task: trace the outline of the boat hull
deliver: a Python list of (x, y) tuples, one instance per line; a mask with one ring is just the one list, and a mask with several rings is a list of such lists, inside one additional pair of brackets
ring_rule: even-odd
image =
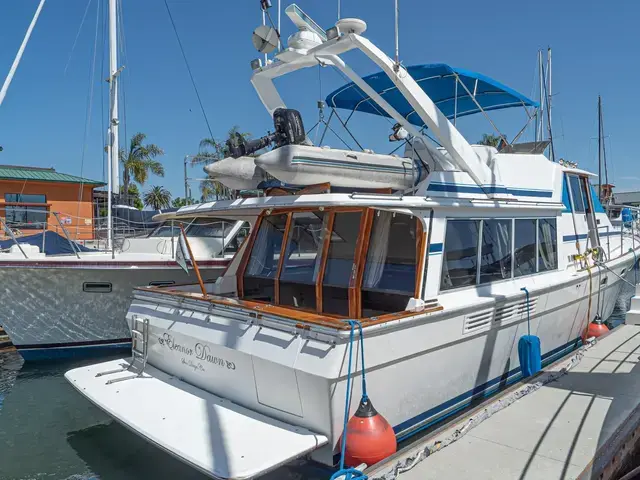
[[(171, 299), (170, 295), (137, 291), (127, 319), (149, 319), (149, 340), (148, 363), (201, 389), (224, 397), (254, 411), (326, 435), (330, 443), (312, 454), (316, 460), (331, 465), (342, 430), (347, 369), (348, 331), (329, 339), (325, 333), (302, 332), (267, 320), (253, 324), (235, 310), (217, 306), (213, 310), (202, 300)], [(497, 294), (468, 305), (366, 328), (365, 337), (368, 392), (376, 407), (394, 427), (397, 437), (403, 439), (521, 378), (518, 354), (518, 339), (528, 331), (524, 294), (509, 296)], [(544, 362), (551, 362), (580, 345), (589, 307), (589, 284), (587, 271), (571, 274), (566, 271), (562, 282), (548, 283), (542, 288), (531, 287), (531, 332), (540, 337)], [(591, 317), (599, 301), (602, 317), (611, 316), (623, 283), (616, 275), (629, 271), (634, 259), (631, 253), (609, 263), (609, 270), (592, 271)], [(355, 411), (360, 393), (361, 364), (354, 359), (355, 376), (351, 414)], [(476, 330), (468, 330), (469, 316), (488, 314), (488, 321)], [(602, 290), (594, 288), (604, 281)], [(514, 312), (506, 317), (504, 311)]]
[[(12, 266), (0, 264), (0, 302), (3, 306), (0, 322), (13, 344), (25, 360), (42, 360), (94, 355), (130, 347), (130, 332), (124, 318), (131, 300), (132, 287), (144, 285), (182, 283), (193, 281), (180, 267), (168, 267), (166, 262), (148, 263), (100, 262), (92, 265), (87, 262), (68, 262), (54, 266), (55, 262), (33, 266), (23, 264)], [(223, 270), (226, 261), (212, 261), (202, 269), (204, 280), (215, 280)], [(110, 285), (110, 291), (84, 291), (97, 284)]]

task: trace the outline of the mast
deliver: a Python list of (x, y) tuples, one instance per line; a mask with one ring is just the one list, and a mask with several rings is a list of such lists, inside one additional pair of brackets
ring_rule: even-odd
[(602, 112), (601, 97), (599, 94), (598, 99), (598, 198), (602, 203), (602, 167), (603, 157), (602, 144), (603, 146), (602, 137)]
[[(117, 0), (109, 0), (109, 59), (110, 63), (109, 67), (110, 101), (109, 124), (109, 130), (108, 135), (109, 143), (107, 147), (108, 161), (108, 248), (112, 249), (113, 234), (112, 203), (112, 194), (119, 194), (119, 137), (118, 98), (118, 85), (117, 78), (119, 73), (118, 66), (117, 51), (118, 47), (117, 32)], [(129, 193), (125, 191), (125, 196)]]
[(20, 62), (23, 54), (40, 14), (46, 0), (41, 0), (39, 4), (32, 20), (28, 28), (22, 43), (17, 53), (13, 63), (2, 87), (0, 90), (0, 105), (2, 104), (15, 73)]
[(553, 163), (555, 160), (555, 155), (553, 142), (552, 129), (552, 60), (552, 52), (550, 47), (548, 48), (547, 63), (547, 87), (546, 91), (547, 107), (547, 122), (548, 138), (550, 142), (549, 149), (550, 159)]
[(541, 142), (543, 140), (544, 132), (544, 108), (545, 98), (544, 93), (545, 89), (544, 84), (545, 83), (542, 51), (541, 48), (538, 52), (539, 85), (539, 113), (540, 115), (538, 120), (539, 122), (537, 130), (536, 142), (537, 141)]

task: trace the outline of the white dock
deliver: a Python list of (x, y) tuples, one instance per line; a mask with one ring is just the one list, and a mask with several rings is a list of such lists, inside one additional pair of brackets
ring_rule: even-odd
[[(410, 470), (393, 475), (392, 469), (416, 456), (419, 452), (448, 438), (472, 419), (482, 415), (485, 410), (494, 407), (523, 385), (516, 386), (462, 418), (401, 451), (394, 457), (366, 472), (370, 479), (389, 480), (472, 479), (476, 480), (503, 479), (534, 480), (612, 478), (640, 438), (640, 363), (640, 325), (621, 325), (585, 351), (581, 361), (565, 374), (500, 410), (473, 428), (465, 428), (466, 434), (450, 445), (432, 453)], [(540, 374), (524, 382), (532, 384), (546, 378), (555, 377), (567, 364), (569, 356), (546, 369)]]

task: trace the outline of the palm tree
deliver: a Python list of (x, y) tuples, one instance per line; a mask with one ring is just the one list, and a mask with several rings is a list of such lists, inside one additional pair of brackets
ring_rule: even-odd
[(495, 147), (498, 147), (499, 143), (500, 143), (501, 137), (496, 135), (490, 134), (483, 134), (481, 139), (478, 143), (479, 145), (483, 145)]
[(165, 208), (169, 208), (171, 204), (171, 194), (168, 190), (161, 186), (154, 186), (144, 194), (143, 199), (145, 206), (150, 206), (155, 210), (159, 210)]
[(138, 132), (131, 139), (128, 153), (122, 148), (119, 153), (120, 161), (123, 166), (123, 191), (128, 192), (131, 179), (142, 185), (147, 181), (150, 172), (163, 178), (164, 174), (164, 169), (161, 163), (154, 158), (164, 154), (163, 150), (155, 144), (143, 144), (147, 134)]
[(194, 199), (188, 198), (177, 197), (172, 200), (171, 205), (174, 208), (179, 208), (187, 205), (191, 205), (195, 203)]
[[(227, 146), (227, 141), (232, 138), (239, 136), (245, 139), (249, 139), (252, 133), (246, 132), (240, 132), (240, 127), (235, 124), (227, 133), (227, 140), (220, 142), (215, 139), (210, 137), (202, 139), (199, 145), (200, 149), (199, 153), (192, 157), (191, 164), (196, 165), (215, 162), (223, 159), (229, 156), (229, 150)], [(204, 180), (200, 185), (201, 201), (211, 200), (213, 198), (232, 198), (233, 194), (229, 189), (220, 183), (214, 180)]]

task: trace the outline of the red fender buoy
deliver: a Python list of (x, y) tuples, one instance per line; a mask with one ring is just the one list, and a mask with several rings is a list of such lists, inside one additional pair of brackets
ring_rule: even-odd
[(393, 429), (386, 419), (376, 411), (369, 399), (362, 399), (357, 411), (347, 424), (346, 431), (345, 465), (355, 467), (363, 463), (370, 466), (388, 457), (396, 452), (397, 448), (396, 438)]
[(588, 338), (593, 337), (597, 338), (609, 332), (609, 328), (601, 321), (599, 320), (595, 320), (589, 324), (587, 329), (584, 334), (583, 339), (584, 341)]

